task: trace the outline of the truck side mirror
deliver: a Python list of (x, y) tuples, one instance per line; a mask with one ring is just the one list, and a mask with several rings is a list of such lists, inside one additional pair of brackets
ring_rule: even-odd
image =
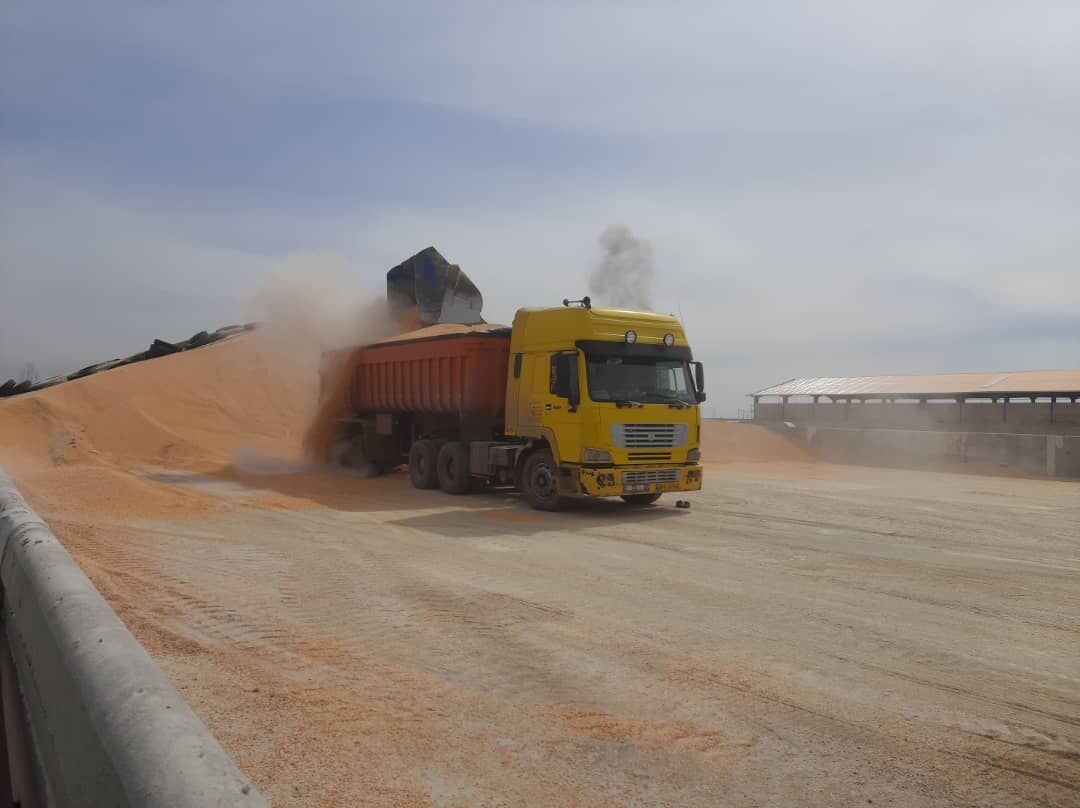
[(699, 403), (706, 400), (704, 371), (702, 362), (693, 362), (695, 374), (696, 398)]

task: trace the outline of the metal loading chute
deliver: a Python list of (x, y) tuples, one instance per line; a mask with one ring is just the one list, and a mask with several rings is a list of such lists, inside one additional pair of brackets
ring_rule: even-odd
[(410, 313), (415, 311), (413, 327), (421, 327), (441, 323), (476, 324), (484, 322), (481, 313), (483, 302), (481, 293), (458, 265), (451, 264), (433, 247), (429, 246), (387, 272), (387, 296), (392, 316), (400, 322), (408, 322)]

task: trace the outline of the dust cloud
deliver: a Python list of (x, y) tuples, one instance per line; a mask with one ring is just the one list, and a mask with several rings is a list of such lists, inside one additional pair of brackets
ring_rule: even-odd
[[(348, 380), (349, 363), (341, 361), (326, 363), (324, 353), (365, 344), (399, 333), (402, 327), (391, 317), (385, 298), (352, 291), (346, 273), (349, 269), (344, 261), (336, 256), (316, 255), (291, 256), (251, 299), (250, 308), (261, 324), (255, 335), (258, 350), (288, 373), (291, 380), (305, 390), (316, 408), (311, 421), (303, 427), (303, 451), (307, 461), (322, 466), (327, 463)], [(273, 473), (285, 460), (261, 457), (244, 447), (234, 456), (234, 465), (255, 473)]]
[(384, 297), (349, 290), (351, 286), (346, 273), (354, 273), (343, 260), (335, 257), (316, 254), (292, 256), (281, 263), (277, 271), (253, 296), (249, 306), (254, 318), (262, 322), (258, 335), (262, 349), (280, 355), (281, 359), (317, 369), (320, 356), (325, 351), (370, 342), (398, 332), (390, 314)]
[(303, 437), (303, 452), (308, 461), (323, 467), (335, 465), (337, 445), (340, 438), (339, 426), (351, 379), (350, 371), (355, 366), (349, 359), (351, 354), (335, 355), (323, 370), (317, 410)]
[(592, 271), (589, 281), (590, 292), (600, 304), (624, 309), (649, 310), (653, 308), (651, 287), (655, 272), (652, 244), (636, 236), (624, 225), (612, 225), (605, 229), (598, 238), (603, 251), (603, 257)]

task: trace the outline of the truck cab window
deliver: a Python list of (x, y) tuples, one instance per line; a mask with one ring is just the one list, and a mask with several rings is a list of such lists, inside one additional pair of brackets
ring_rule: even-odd
[(676, 402), (689, 405), (696, 403), (687, 362), (680, 360), (658, 359), (647, 357), (631, 357), (590, 354), (585, 358), (590, 399), (599, 402), (629, 402), (645, 403)]
[(657, 370), (658, 380), (657, 388), (661, 391), (667, 393), (680, 395), (689, 393), (688, 381), (687, 374), (684, 367), (668, 366), (658, 366)]

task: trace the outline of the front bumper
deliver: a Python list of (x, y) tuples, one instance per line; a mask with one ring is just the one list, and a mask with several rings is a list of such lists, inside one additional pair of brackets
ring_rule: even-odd
[(636, 465), (596, 469), (573, 466), (563, 466), (559, 472), (560, 493), (602, 497), (634, 494), (694, 491), (701, 489), (703, 467), (699, 465), (643, 467)]

